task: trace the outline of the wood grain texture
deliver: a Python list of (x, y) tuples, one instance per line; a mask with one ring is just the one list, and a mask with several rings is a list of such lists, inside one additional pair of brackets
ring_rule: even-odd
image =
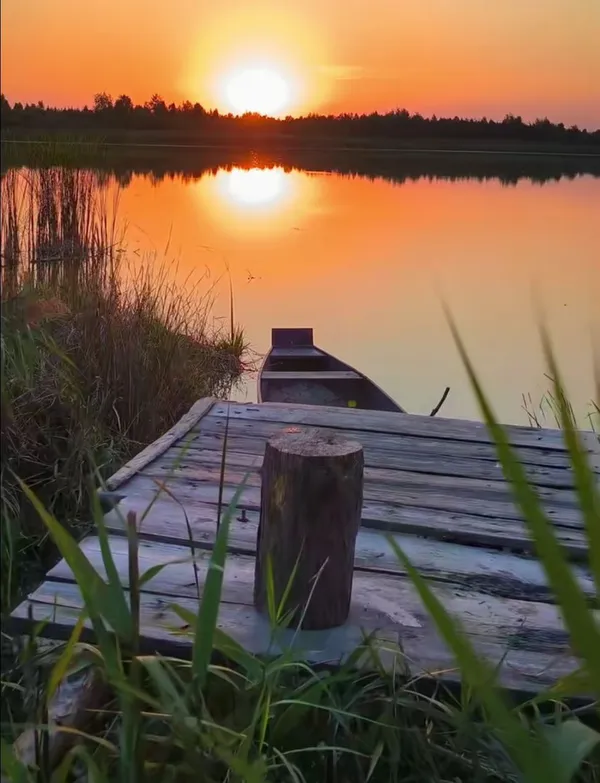
[[(496, 597), (553, 602), (554, 596), (548, 587), (545, 572), (537, 560), (508, 553), (392, 533), (393, 540), (407, 555), (418, 571), (432, 580), (448, 583)], [(167, 558), (172, 546), (180, 546), (191, 552), (212, 550), (216, 535), (217, 508), (213, 506), (193, 506), (187, 510), (187, 523), (179, 506), (169, 500), (157, 502), (143, 523), (144, 535), (140, 551), (164, 552)], [(357, 535), (354, 561), (355, 569), (390, 574), (406, 574), (405, 570), (398, 560), (386, 536), (378, 531), (361, 528)], [(259, 512), (247, 512), (243, 519), (234, 517), (231, 523), (228, 550), (233, 553), (255, 555)], [(106, 519), (107, 527), (117, 534), (124, 534), (123, 521), (129, 511), (139, 512), (139, 508), (127, 499), (122, 502), (122, 516), (113, 511)], [(584, 593), (590, 598), (594, 598), (596, 591), (589, 569), (573, 563), (572, 571)], [(48, 574), (48, 578), (71, 579), (70, 570), (64, 561), (60, 561)], [(82, 542), (82, 548), (85, 552), (98, 546), (96, 537), (91, 537)], [(112, 546), (121, 551), (125, 543), (113, 539)], [(191, 529), (191, 546), (189, 535)]]
[[(487, 427), (481, 422), (391, 412), (367, 411), (322, 406), (292, 405), (281, 403), (243, 404), (239, 403), (219, 403), (214, 406), (210, 413), (213, 418), (227, 416), (227, 407), (232, 418), (280, 422), (284, 426), (303, 424), (311, 426), (334, 426), (353, 431), (358, 430), (393, 433), (400, 435), (408, 435), (490, 443)], [(522, 426), (510, 425), (505, 428), (513, 445), (560, 451), (565, 451), (562, 435), (559, 430), (538, 429)]]
[[(363, 447), (388, 454), (408, 454), (436, 459), (442, 456), (455, 459), (498, 462), (498, 455), (495, 447), (491, 442), (458, 440), (383, 432), (374, 432), (366, 430), (352, 430), (352, 437), (360, 440)], [(279, 422), (245, 419), (231, 417), (228, 426), (228, 434), (238, 436), (245, 436), (264, 441), (291, 425)], [(570, 459), (566, 450), (555, 450), (517, 446), (515, 450), (523, 464), (544, 467), (570, 469)], [(190, 439), (190, 448), (196, 447), (196, 438), (206, 434), (222, 437), (225, 424), (225, 418), (208, 414), (193, 430), (196, 437)], [(336, 433), (342, 436), (348, 436), (348, 431), (343, 428), (329, 425), (303, 425), (328, 433)]]
[(600, 488), (600, 434), (593, 432), (582, 433), (582, 446), (588, 451), (589, 459), (589, 463), (592, 471), (598, 474), (598, 485)]
[(144, 467), (166, 451), (178, 441), (187, 435), (210, 410), (217, 398), (204, 398), (197, 401), (187, 413), (169, 430), (135, 456), (106, 481), (106, 488), (113, 491), (124, 484)]
[[(500, 679), (506, 686), (534, 692), (576, 668), (577, 662), (571, 653), (558, 608), (546, 603), (495, 598), (452, 585), (434, 584), (433, 589), (451, 614), (460, 618), (474, 645), (491, 662), (497, 664), (505, 657)], [(341, 661), (360, 640), (362, 631), (382, 633), (385, 639), (400, 639), (412, 674), (453, 669), (454, 659), (439, 637), (409, 579), (356, 571), (349, 620), (344, 626), (326, 631), (303, 631), (298, 633), (295, 645), (310, 662)], [(254, 573), (254, 557), (230, 556), (226, 563), (219, 626), (253, 653), (273, 654), (290, 644), (294, 633), (290, 630), (275, 634), (274, 643), (267, 620), (252, 607), (252, 589)], [(168, 654), (189, 646), (192, 640), (177, 634), (182, 625), (169, 606), (174, 602), (197, 612), (198, 600), (192, 567), (175, 563), (165, 568), (145, 585), (141, 600), (141, 628), (147, 643), (162, 641)], [(13, 623), (27, 618), (27, 604), (31, 605), (35, 620), (50, 620), (48, 634), (66, 633), (75, 621), (81, 606), (79, 591), (73, 583), (48, 581), (13, 613)], [(141, 571), (169, 558), (179, 560), (185, 549), (173, 546), (169, 551), (160, 547), (153, 555), (145, 543), (141, 549)], [(110, 541), (121, 580), (126, 584), (128, 564), (125, 540)], [(102, 574), (103, 568), (99, 545), (84, 544), (86, 553)], [(209, 560), (204, 556), (197, 564), (199, 583), (203, 585)]]
[(284, 614), (291, 613), (290, 624), (308, 629), (324, 629), (342, 625), (348, 617), (354, 568), (355, 541), (360, 526), (363, 492), (364, 457), (361, 445), (357, 441), (307, 430), (299, 433), (288, 432), (275, 436), (267, 442), (261, 474), (261, 510), (258, 530), (254, 587), (254, 605), (261, 611), (268, 612), (270, 583), (275, 606)]
[[(454, 490), (469, 497), (489, 496), (494, 499), (512, 503), (512, 492), (498, 467), (494, 472), (494, 477), (487, 479), (471, 476), (453, 476), (433, 474), (386, 466), (367, 466), (365, 470), (365, 480), (374, 485), (409, 487), (414, 490), (425, 488), (440, 491)], [(184, 455), (178, 455), (176, 450), (170, 450), (150, 464), (142, 471), (147, 475), (159, 475), (178, 467), (181, 471), (205, 468), (209, 470), (221, 465), (223, 457), (221, 450), (189, 448)], [(248, 469), (253, 471), (260, 470), (263, 458), (264, 442), (257, 441), (257, 448), (250, 452), (234, 451), (232, 446), (228, 448), (225, 460), (227, 467), (235, 472)], [(536, 490), (541, 499), (572, 509), (576, 504), (576, 495), (573, 489), (538, 486)], [(381, 460), (386, 465), (388, 461)]]
[[(486, 516), (510, 518), (518, 521), (522, 519), (522, 513), (515, 504), (509, 487), (505, 481), (484, 481), (476, 479), (426, 475), (407, 471), (397, 471), (378, 468), (366, 468), (364, 498), (406, 506), (419, 506), (451, 511), (461, 511)], [(176, 464), (169, 458), (161, 458), (148, 466), (139, 474), (162, 480), (168, 479), (168, 486), (175, 485), (178, 480), (211, 483), (220, 481), (220, 462), (211, 462), (204, 456), (191, 456), (189, 452)], [(559, 525), (579, 529), (583, 528), (583, 521), (577, 505), (575, 493), (571, 491), (541, 488), (538, 495), (551, 520)], [(232, 485), (239, 484), (247, 476), (248, 485), (261, 487), (262, 459), (253, 456), (249, 461), (234, 454), (228, 454), (226, 458), (225, 483)]]
[[(363, 502), (362, 526), (368, 528), (419, 535), (478, 546), (491, 546), (533, 553), (533, 543), (522, 521), (505, 517), (482, 516), (464, 511), (452, 511), (414, 505), (403, 505), (365, 498)], [(219, 498), (219, 487), (212, 481), (204, 482), (197, 479), (168, 481), (168, 490), (160, 489), (161, 481), (154, 477), (137, 475), (127, 485), (124, 491), (128, 499), (136, 501), (140, 510), (145, 510), (154, 500), (157, 495), (167, 498), (167, 491), (173, 499), (187, 508), (196, 503), (217, 505)], [(555, 524), (556, 535), (568, 556), (587, 562), (588, 552), (585, 534), (578, 528)], [(237, 503), (238, 510), (260, 510), (260, 489), (251, 478), (242, 490)], [(239, 484), (224, 484), (222, 496), (223, 502), (228, 504), (233, 500)]]
[[(363, 445), (366, 467), (402, 470), (432, 476), (441, 476), (482, 479), (495, 481), (503, 478), (503, 471), (497, 460), (480, 457), (449, 455), (441, 451), (437, 454), (431, 452), (429, 439), (411, 439), (425, 445), (423, 448), (413, 448), (402, 439), (396, 438), (397, 447), (390, 448), (369, 442), (370, 438), (360, 431), (352, 432), (353, 437)], [(549, 467), (532, 464), (523, 464), (529, 481), (535, 486), (562, 489), (572, 489), (574, 484), (573, 476), (566, 466)], [(263, 456), (265, 439), (281, 429), (277, 424), (269, 435), (252, 437), (237, 434), (234, 424), (228, 433), (227, 446), (228, 452), (245, 453)], [(222, 454), (224, 440), (224, 427), (219, 427), (219, 431), (214, 433), (205, 430), (190, 437), (188, 453), (193, 454), (198, 452), (215, 451)], [(176, 450), (170, 450), (168, 454), (175, 455)], [(376, 434), (370, 433), (371, 438), (377, 438)], [(453, 444), (461, 442), (455, 441), (446, 441)]]

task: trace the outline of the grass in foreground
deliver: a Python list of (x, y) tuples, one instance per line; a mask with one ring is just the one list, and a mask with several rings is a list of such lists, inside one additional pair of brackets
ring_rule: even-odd
[[(107, 579), (94, 570), (72, 538), (30, 491), (25, 489), (76, 576), (86, 609), (45, 683), (54, 683), (85, 654), (102, 671), (115, 697), (94, 736), (84, 736), (65, 756), (55, 779), (65, 780), (70, 770), (95, 781), (261, 781), (335, 781), (339, 783), (405, 781), (534, 781), (560, 783), (575, 780), (596, 783), (600, 780), (599, 733), (560, 703), (578, 686), (600, 698), (600, 629), (563, 556), (552, 528), (493, 414), (463, 351), (463, 356), (506, 476), (513, 489), (562, 612), (571, 641), (582, 662), (581, 670), (526, 705), (512, 706), (494, 684), (494, 676), (402, 552), (396, 550), (444, 639), (453, 651), (467, 688), (458, 702), (439, 685), (432, 696), (422, 695), (416, 683), (382, 668), (374, 641), (367, 642), (337, 672), (311, 667), (288, 652), (267, 661), (252, 655), (219, 630), (216, 622), (226, 556), (228, 529), (237, 498), (223, 516), (196, 614), (175, 606), (192, 640), (191, 661), (140, 654), (139, 593), (144, 583), (158, 573), (138, 574), (136, 520), (129, 520), (131, 590), (128, 596), (120, 584), (108, 546), (103, 557)], [(589, 544), (591, 572), (600, 588), (600, 496), (565, 407), (558, 409), (577, 484), (577, 492)], [(5, 746), (2, 761), (12, 780), (33, 780), (36, 773), (27, 770)], [(93, 629), (98, 646), (93, 653), (79, 642), (84, 619)], [(37, 761), (45, 780), (51, 774), (40, 755)], [(97, 518), (99, 536), (108, 541), (100, 513)], [(274, 626), (283, 609), (276, 606), (270, 615)], [(553, 377), (559, 379), (550, 351), (548, 357)], [(43, 722), (44, 691), (36, 722)], [(401, 651), (397, 651), (398, 671), (402, 670)], [(563, 400), (558, 380), (556, 399)]]

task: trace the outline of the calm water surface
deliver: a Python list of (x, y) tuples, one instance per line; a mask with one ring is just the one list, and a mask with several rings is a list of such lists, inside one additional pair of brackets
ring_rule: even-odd
[[(134, 263), (149, 253), (156, 253), (156, 264), (166, 262), (169, 277), (188, 287), (209, 270), (212, 282), (222, 276), (217, 286), (216, 316), (227, 314), (229, 303), (227, 268), (233, 281), (236, 319), (243, 325), (254, 349), (261, 353), (269, 348), (271, 326), (313, 326), (317, 344), (362, 370), (411, 412), (428, 413), (448, 385), (452, 390), (442, 412), (448, 416), (479, 418), (478, 410), (444, 318), (442, 301), (449, 305), (499, 417), (505, 422), (527, 422), (522, 395), (527, 393), (538, 404), (548, 387), (537, 328), (536, 307), (545, 313), (576, 412), (583, 424), (594, 394), (592, 342), (600, 337), (600, 178), (585, 176), (540, 184), (524, 179), (509, 187), (496, 180), (422, 178), (396, 185), (390, 181), (274, 168), (245, 170), (233, 168), (191, 179), (168, 177), (159, 181), (135, 174), (121, 192), (119, 213), (127, 221), (127, 241)], [(240, 399), (256, 400), (255, 378), (251, 378), (237, 394)]]

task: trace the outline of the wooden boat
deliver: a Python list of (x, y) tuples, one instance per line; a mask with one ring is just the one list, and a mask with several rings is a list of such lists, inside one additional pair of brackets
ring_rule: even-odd
[(398, 412), (405, 412), (399, 405), (372, 381), (354, 368), (314, 345), (312, 328), (273, 328), (272, 333), (271, 348), (265, 358), (258, 377), (258, 401), (318, 405)]

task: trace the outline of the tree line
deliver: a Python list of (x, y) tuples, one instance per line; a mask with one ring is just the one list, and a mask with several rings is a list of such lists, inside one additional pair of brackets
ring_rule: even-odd
[(334, 115), (310, 114), (298, 117), (273, 118), (254, 113), (241, 115), (225, 114), (206, 109), (198, 102), (168, 103), (157, 93), (143, 104), (135, 104), (129, 96), (124, 94), (114, 99), (106, 92), (95, 94), (92, 106), (80, 108), (62, 108), (48, 107), (41, 101), (34, 104), (10, 103), (5, 96), (1, 95), (1, 121), (3, 130), (28, 131), (103, 132), (110, 131), (137, 132), (155, 131), (184, 133), (197, 139), (214, 134), (227, 137), (240, 136), (299, 137), (309, 139), (405, 139), (492, 140), (527, 143), (544, 143), (600, 145), (600, 130), (590, 131), (541, 118), (529, 123), (520, 116), (508, 114), (501, 120), (427, 116), (401, 109), (383, 113), (373, 112), (368, 114), (346, 113)]

